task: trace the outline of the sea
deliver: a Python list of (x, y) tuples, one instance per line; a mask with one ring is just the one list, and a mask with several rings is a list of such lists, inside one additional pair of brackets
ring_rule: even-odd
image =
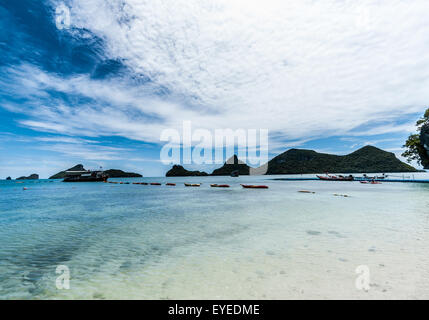
[[(357, 182), (291, 181), (273, 180), (284, 176), (242, 176), (237, 178), (227, 177), (193, 177), (109, 179), (131, 184), (89, 183), (64, 183), (59, 180), (15, 181), (0, 181), (0, 299), (429, 299), (429, 184), (390, 182), (371, 185)], [(398, 174), (395, 179), (429, 179), (429, 173)], [(243, 189), (242, 184), (266, 184), (270, 189)], [(162, 186), (136, 185), (132, 182), (161, 182)], [(212, 183), (230, 184), (230, 188), (211, 188)], [(185, 187), (183, 183), (201, 183), (201, 187)], [(177, 186), (165, 186), (166, 182), (175, 182)], [(300, 175), (295, 178), (315, 177), (313, 175)]]

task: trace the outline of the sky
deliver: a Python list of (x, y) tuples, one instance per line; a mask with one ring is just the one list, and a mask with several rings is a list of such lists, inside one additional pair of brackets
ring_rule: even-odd
[[(259, 0), (120, 0), (18, 1), (0, 0), (0, 179), (38, 173), (43, 178), (79, 163), (90, 169), (114, 168), (137, 172), (147, 176), (163, 176), (170, 166), (160, 162), (160, 151), (164, 144), (160, 139), (163, 130), (174, 129), (180, 132), (184, 121), (191, 121), (194, 129), (269, 129), (269, 158), (292, 148), (305, 148), (327, 153), (346, 154), (366, 145), (374, 145), (400, 156), (406, 137), (415, 130), (415, 122), (429, 105), (429, 2), (425, 0), (319, 0)], [(209, 171), (217, 166), (187, 165), (189, 169), (201, 168)]]

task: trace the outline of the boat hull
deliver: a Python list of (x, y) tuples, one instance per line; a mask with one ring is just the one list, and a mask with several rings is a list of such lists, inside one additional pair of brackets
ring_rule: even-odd
[(321, 176), (317, 175), (317, 178), (323, 181), (354, 181), (354, 178), (352, 177), (346, 177), (342, 178), (338, 177), (329, 177)]
[(106, 177), (66, 177), (68, 178), (64, 178), (63, 182), (106, 182), (108, 178)]
[(269, 187), (265, 185), (247, 185), (241, 184), (242, 187), (248, 189), (268, 189)]

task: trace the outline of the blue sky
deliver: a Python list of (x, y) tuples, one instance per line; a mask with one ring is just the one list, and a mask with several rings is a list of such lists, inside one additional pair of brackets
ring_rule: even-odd
[[(369, 144), (400, 154), (406, 137), (414, 130), (414, 123), (429, 105), (429, 22), (426, 16), (429, 6), (428, 1), (341, 1), (327, 0), (316, 3), (312, 1), (205, 1), (183, 0), (145, 1), (128, 0), (56, 1), (0, 1), (0, 178), (39, 173), (43, 178), (81, 162), (88, 168), (118, 168), (142, 173), (146, 176), (162, 176), (169, 167), (160, 163), (160, 135), (163, 129), (181, 129), (182, 120), (191, 120), (195, 128), (214, 129), (268, 129), (270, 157), (293, 147), (312, 149), (323, 152), (345, 154)], [(71, 25), (58, 29), (56, 8), (68, 7)], [(215, 166), (202, 167), (210, 172)]]

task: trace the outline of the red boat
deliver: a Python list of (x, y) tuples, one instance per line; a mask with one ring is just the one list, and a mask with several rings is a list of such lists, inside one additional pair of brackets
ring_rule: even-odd
[(335, 176), (331, 175), (323, 176), (316, 175), (320, 180), (327, 181), (354, 181), (354, 177), (351, 175), (350, 175), (346, 177), (339, 175), (341, 176)]
[(166, 183), (166, 186), (176, 186), (176, 184), (174, 183)]
[(360, 183), (365, 184), (381, 184), (381, 182), (375, 181), (360, 181)]
[(269, 187), (265, 185), (246, 185), (242, 184), (240, 185), (244, 188), (260, 189), (268, 189)]
[(160, 183), (150, 183), (150, 185), (154, 185), (159, 186), (162, 184)]
[(213, 187), (224, 188), (229, 188), (230, 186), (226, 184), (219, 184), (221, 185), (217, 184), (212, 184), (209, 186)]

